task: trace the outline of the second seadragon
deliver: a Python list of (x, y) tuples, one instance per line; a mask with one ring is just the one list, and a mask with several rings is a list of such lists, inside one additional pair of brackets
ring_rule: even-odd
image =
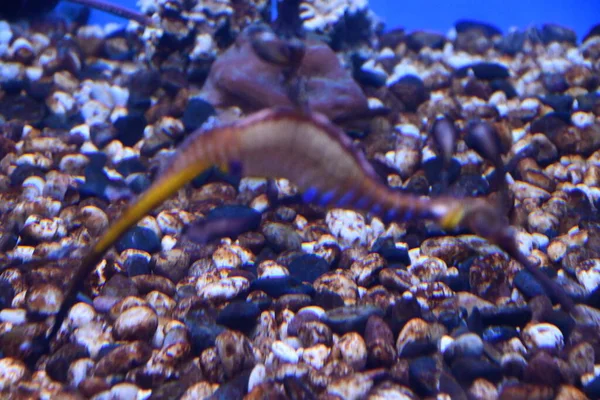
[[(244, 176), (276, 178), (285, 178), (294, 183), (303, 194), (303, 200), (323, 206), (348, 208), (379, 215), (386, 221), (414, 221), (420, 219), (431, 219), (447, 230), (464, 227), (496, 244), (527, 269), (558, 301), (567, 312), (572, 310), (573, 302), (559, 285), (547, 277), (518, 247), (515, 229), (510, 226), (495, 204), (483, 199), (460, 199), (449, 197), (420, 197), (393, 190), (383, 183), (363, 154), (341, 128), (331, 121), (347, 120), (349, 115), (369, 117), (368, 107), (341, 93), (336, 104), (318, 101), (318, 93), (311, 94), (309, 71), (314, 70), (310, 65), (312, 51), (323, 61), (322, 44), (294, 39), (281, 39), (268, 29), (252, 28), (245, 32), (233, 49), (242, 57), (255, 57), (263, 63), (262, 73), (281, 73), (285, 78), (281, 88), (266, 90), (271, 96), (261, 96), (263, 109), (232, 124), (194, 133), (180, 146), (167, 167), (146, 192), (141, 194), (107, 230), (77, 267), (48, 339), (55, 337), (85, 279), (109, 248), (129, 229), (148, 213), (201, 173), (212, 166), (233, 167)], [(225, 97), (251, 101), (260, 85), (253, 87), (252, 81), (244, 81), (245, 85), (232, 86), (236, 92), (223, 94), (229, 84), (240, 84), (240, 78), (225, 77), (223, 81), (211, 81), (209, 76), (208, 89), (220, 88), (221, 92), (208, 94), (216, 104)], [(484, 127), (471, 129), (478, 142), (475, 146), (495, 164), (500, 181), (504, 181), (504, 167)], [(453, 152), (452, 138), (439, 137), (437, 141), (442, 155)], [(341, 66), (334, 61), (325, 73), (332, 73), (339, 83)], [(443, 118), (437, 121), (438, 131), (443, 132), (448, 121)], [(222, 59), (235, 62), (235, 53), (229, 60), (225, 54)], [(500, 183), (500, 192), (506, 192), (505, 184)], [(219, 64), (212, 67), (218, 72)], [(285, 106), (274, 106), (282, 102)]]

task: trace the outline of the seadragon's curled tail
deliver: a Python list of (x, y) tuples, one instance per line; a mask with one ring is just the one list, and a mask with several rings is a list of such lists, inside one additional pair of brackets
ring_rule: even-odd
[(236, 165), (244, 176), (288, 178), (303, 192), (303, 200), (321, 205), (357, 209), (382, 216), (386, 220), (433, 219), (446, 229), (451, 229), (459, 225), (466, 225), (476, 233), (496, 243), (521, 263), (556, 296), (565, 309), (571, 310), (572, 302), (559, 286), (542, 273), (518, 248), (513, 230), (493, 206), (481, 199), (459, 199), (448, 197), (429, 198), (415, 196), (394, 191), (381, 182), (364, 155), (356, 149), (348, 136), (319, 113), (302, 113), (290, 108), (275, 108), (260, 111), (231, 125), (193, 134), (180, 147), (167, 168), (147, 191), (141, 195), (105, 233), (79, 265), (68, 289), (66, 299), (56, 317), (50, 339), (56, 334), (84, 279), (106, 252), (122, 235), (145, 215), (206, 169), (214, 165), (225, 167)]

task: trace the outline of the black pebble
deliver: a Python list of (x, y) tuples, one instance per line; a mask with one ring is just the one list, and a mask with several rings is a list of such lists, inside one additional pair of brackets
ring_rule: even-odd
[(473, 64), (462, 67), (455, 71), (455, 75), (458, 77), (466, 77), (469, 70), (472, 70), (476, 78), (482, 80), (486, 80), (490, 81), (500, 79), (507, 79), (510, 75), (509, 70), (503, 65), (497, 63), (485, 62), (481, 62)]
[(577, 96), (577, 111), (592, 112), (596, 106), (600, 108), (600, 94), (593, 92), (588, 93)]
[(529, 272), (525, 270), (521, 270), (516, 274), (514, 278), (513, 283), (517, 288), (523, 294), (526, 299), (529, 299), (541, 295), (546, 296), (548, 295), (545, 290), (542, 284), (532, 276)]
[(255, 303), (244, 301), (232, 301), (219, 312), (216, 323), (223, 325), (231, 329), (240, 331), (246, 333), (253, 329), (256, 324), (258, 316), (260, 315), (260, 308)]
[(590, 30), (584, 37), (582, 41), (583, 42), (584, 42), (588, 39), (596, 36), (600, 36), (600, 24), (596, 24), (598, 25), (594, 25)]
[(451, 368), (453, 376), (460, 382), (466, 383), (468, 384), (478, 378), (483, 378), (491, 382), (498, 382), (502, 377), (502, 372), (501, 367), (483, 359), (466, 357), (464, 358), (460, 358), (453, 362)]
[(121, 175), (125, 177), (130, 175), (134, 173), (145, 172), (146, 168), (143, 164), (138, 157), (129, 157), (123, 159), (116, 164), (116, 169)]
[(564, 112), (568, 113), (571, 112), (574, 100), (572, 96), (568, 95), (558, 94), (550, 94), (543, 96), (539, 99), (546, 105), (552, 107), (555, 111), (560, 112)]
[(505, 94), (508, 99), (516, 98), (518, 94), (516, 90), (510, 81), (505, 79), (495, 79), (490, 82), (490, 87), (494, 92), (501, 91)]
[(192, 318), (186, 318), (184, 322), (188, 330), (194, 354), (199, 354), (204, 350), (215, 345), (216, 337), (226, 329), (225, 327), (212, 323), (206, 323), (200, 322)]
[(485, 195), (489, 192), (490, 186), (486, 179), (479, 175), (470, 174), (466, 175), (461, 175), (448, 189), (448, 195), (460, 198), (469, 197), (475, 197)]
[(64, 383), (67, 382), (69, 366), (76, 360), (89, 357), (89, 354), (85, 347), (81, 345), (71, 343), (67, 343), (61, 347), (48, 358), (45, 369), (48, 376), (54, 380)]
[(479, 32), (485, 36), (489, 38), (498, 35), (502, 35), (502, 31), (498, 28), (490, 24), (478, 21), (472, 20), (458, 20), (455, 24), (455, 29), (458, 34), (465, 33), (471, 31), (475, 31)]
[(14, 290), (12, 286), (8, 281), (4, 279), (0, 279), (0, 310), (11, 307), (14, 295)]
[(527, 35), (522, 31), (516, 30), (518, 31), (511, 32), (504, 36), (498, 45), (499, 50), (508, 55), (514, 56), (522, 51), (524, 46)]
[(408, 112), (415, 112), (420, 105), (429, 99), (429, 93), (422, 80), (418, 77), (414, 75), (405, 75), (396, 82), (390, 87), (390, 90), (403, 105)]
[(381, 237), (376, 240), (371, 249), (371, 251), (380, 254), (388, 263), (399, 264), (406, 266), (410, 265), (410, 259), (407, 247), (397, 247), (392, 238), (387, 238)]
[(184, 112), (183, 116), (182, 121), (186, 129), (190, 131), (194, 130), (200, 127), (210, 116), (215, 114), (215, 110), (213, 106), (209, 103), (202, 99), (198, 98), (192, 98), (188, 103)]
[(139, 194), (143, 192), (150, 187), (152, 182), (150, 180), (145, 174), (141, 173), (135, 173), (127, 177), (128, 186), (134, 194)]
[(183, 383), (179, 381), (171, 381), (158, 386), (160, 387), (152, 389), (152, 395), (147, 400), (166, 400), (177, 399), (181, 398), (187, 389), (187, 386)]
[(551, 310), (543, 314), (543, 321), (554, 325), (560, 329), (563, 334), (564, 340), (567, 341), (576, 324), (575, 320), (570, 315), (563, 311), (557, 310)]
[(376, 315), (383, 317), (384, 314), (382, 310), (377, 307), (370, 305), (361, 305), (359, 306), (345, 306), (329, 310), (326, 313), (322, 320), (326, 324), (335, 332), (340, 334), (344, 334), (348, 332), (356, 332), (363, 333), (367, 321), (372, 315)]
[(494, 309), (485, 309), (480, 311), (481, 319), (484, 326), (499, 325), (505, 325), (515, 327), (523, 327), (531, 320), (532, 316), (531, 308), (528, 306), (514, 307), (507, 306)]
[(344, 306), (344, 301), (342, 297), (338, 294), (334, 292), (326, 290), (321, 290), (315, 293), (314, 300), (314, 304), (326, 310), (330, 310), (336, 308)]
[(541, 78), (542, 83), (548, 92), (553, 93), (561, 93), (569, 89), (569, 85), (564, 74), (560, 73), (544, 73)]
[(431, 357), (421, 357), (411, 361), (409, 365), (409, 379), (410, 387), (414, 389), (420, 396), (434, 396), (438, 390), (438, 383), (435, 377), (437, 373), (436, 361)]
[(124, 262), (123, 267), (129, 277), (134, 277), (132, 276), (151, 274), (150, 265), (150, 259), (142, 254), (130, 254)]
[(21, 186), (24, 180), (31, 176), (35, 176), (44, 177), (45, 175), (44, 171), (38, 167), (27, 164), (23, 164), (17, 166), (12, 172), (10, 176), (10, 181), (12, 186)]
[(438, 318), (438, 322), (444, 325), (449, 332), (453, 331), (456, 328), (460, 326), (464, 323), (462, 315), (458, 312), (454, 310), (446, 310), (441, 312)]
[(554, 41), (558, 42), (567, 43), (575, 45), (577, 41), (577, 37), (575, 32), (571, 29), (555, 24), (544, 24), (541, 29), (539, 33), (540, 37), (544, 44), (548, 44)]
[(147, 122), (143, 114), (139, 113), (133, 113), (120, 117), (113, 123), (117, 131), (117, 139), (121, 141), (126, 146), (134, 146), (137, 142), (143, 138), (144, 132)]
[(245, 371), (240, 371), (239, 370), (240, 374), (224, 383), (220, 385), (218, 389), (210, 396), (206, 400), (221, 400), (242, 399), (247, 394), (248, 390), (248, 383), (251, 371), (250, 369)]
[(421, 31), (417, 31), (410, 34), (406, 37), (406, 44), (412, 51), (419, 52), (422, 48), (427, 47), (433, 49), (441, 50), (446, 42), (446, 39), (444, 35), (438, 33)]
[(123, 236), (116, 244), (117, 251), (121, 252), (127, 249), (136, 249), (145, 251), (149, 253), (152, 253), (160, 250), (161, 246), (160, 240), (156, 233), (147, 228), (136, 226), (123, 235)]
[(329, 264), (321, 257), (311, 254), (304, 254), (298, 257), (297, 257), (287, 266), (291, 276), (303, 282), (308, 282), (312, 283), (319, 277), (330, 269)]
[(517, 331), (515, 327), (509, 326), (495, 326), (490, 326), (485, 329), (482, 334), (482, 339), (487, 342), (493, 344), (500, 342), (506, 341), (519, 336), (519, 332)]
[(600, 376), (597, 376), (591, 381), (582, 387), (585, 393), (589, 398), (596, 399), (600, 398)]
[(307, 294), (311, 295), (314, 294), (314, 289), (309, 285), (303, 284), (298, 280), (290, 276), (282, 276), (284, 277), (265, 278), (255, 279), (250, 286), (250, 291), (259, 290), (263, 291), (273, 298), (277, 298), (286, 294)]
[(25, 95), (14, 95), (10, 96), (4, 96), (0, 101), (0, 115), (3, 115), (5, 121), (14, 120), (19, 120), (24, 121), (33, 126), (39, 126), (42, 121), (47, 114), (47, 110), (45, 106), (42, 102), (38, 102)]

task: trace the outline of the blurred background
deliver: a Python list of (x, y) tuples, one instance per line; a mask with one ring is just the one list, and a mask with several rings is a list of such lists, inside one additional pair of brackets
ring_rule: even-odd
[[(512, 26), (523, 28), (533, 25), (545, 23), (555, 23), (569, 27), (575, 30), (580, 40), (594, 24), (600, 23), (600, 0), (445, 0), (370, 0), (371, 7), (386, 25), (387, 29), (398, 27), (403, 27), (408, 31), (419, 29), (431, 30), (446, 33), (458, 19), (473, 19), (494, 24), (505, 32)], [(95, 10), (92, 15), (92, 23), (100, 23), (120, 21), (112, 16)], [(136, 0), (113, 0), (132, 8), (136, 7)]]

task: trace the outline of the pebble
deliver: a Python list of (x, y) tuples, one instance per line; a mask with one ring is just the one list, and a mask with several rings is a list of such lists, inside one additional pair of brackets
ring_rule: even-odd
[(188, 102), (183, 115), (182, 120), (185, 127), (188, 131), (192, 131), (198, 128), (207, 121), (210, 116), (215, 114), (215, 109), (211, 104), (200, 98), (193, 98)]
[(288, 266), (288, 269), (291, 276), (303, 282), (307, 282), (312, 283), (323, 274), (329, 271), (330, 267), (328, 263), (321, 257), (311, 254), (305, 254), (294, 258)]
[(216, 320), (217, 323), (232, 329), (244, 332), (248, 332), (252, 330), (257, 323), (257, 319), (261, 312), (260, 308), (255, 303), (246, 301), (232, 301), (225, 306), (219, 313)]
[(144, 227), (136, 226), (131, 229), (123, 235), (123, 237), (115, 244), (117, 251), (121, 252), (127, 249), (135, 249), (151, 253), (159, 251), (161, 247), (160, 243), (160, 239), (156, 233), (152, 230)]
[(547, 323), (533, 323), (526, 326), (522, 331), (521, 336), (525, 345), (530, 349), (545, 349), (557, 351), (562, 349), (564, 345), (564, 337), (561, 331), (554, 325)]
[(367, 321), (373, 315), (383, 316), (383, 311), (374, 306), (368, 305), (362, 306), (347, 306), (337, 308), (327, 311), (322, 320), (335, 332), (341, 334), (353, 331), (359, 332), (364, 332)]
[(115, 322), (114, 327), (115, 336), (119, 339), (124, 340), (148, 340), (153, 337), (158, 325), (158, 318), (154, 310), (145, 306), (136, 306), (127, 309), (121, 313)]

